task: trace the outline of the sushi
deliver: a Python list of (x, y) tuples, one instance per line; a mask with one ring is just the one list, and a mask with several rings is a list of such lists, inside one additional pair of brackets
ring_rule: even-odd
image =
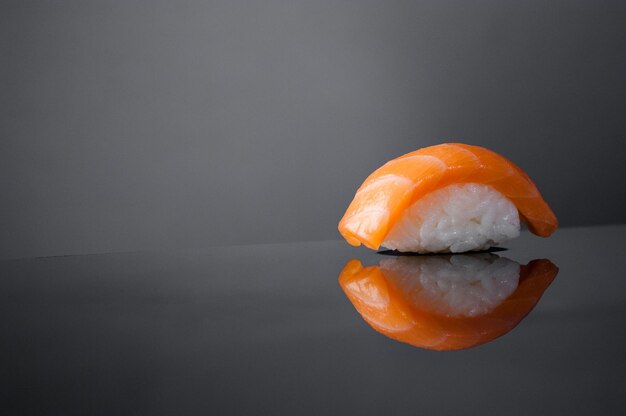
[(433, 256), (403, 256), (381, 261), (378, 266), (363, 267), (358, 260), (350, 260), (339, 275), (339, 283), (347, 297), (365, 321), (375, 330), (395, 340), (422, 348), (434, 350), (456, 350), (470, 348), (487, 343), (511, 331), (534, 307), (558, 273), (558, 268), (547, 259), (532, 260), (528, 265), (521, 265), (511, 260), (488, 253)]
[(528, 175), (508, 159), (486, 148), (458, 143), (450, 143), (423, 148), (391, 160), (375, 171), (363, 182), (338, 225), (339, 231), (348, 243), (355, 246), (362, 245), (377, 251), (381, 246), (404, 252), (429, 253), (453, 253), (484, 250), (519, 236), (520, 221), (525, 222), (531, 232), (544, 238), (552, 234), (558, 226), (558, 220)]

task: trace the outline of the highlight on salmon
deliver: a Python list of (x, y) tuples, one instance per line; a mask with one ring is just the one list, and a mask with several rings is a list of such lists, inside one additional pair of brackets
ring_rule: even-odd
[(423, 253), (479, 251), (500, 244), (518, 236), (520, 231), (520, 220), (526, 223), (531, 232), (545, 238), (558, 228), (558, 220), (528, 175), (511, 161), (486, 148), (458, 143), (450, 143), (423, 148), (389, 161), (370, 175), (359, 188), (339, 224), (338, 230), (348, 243), (355, 246), (362, 245), (377, 251), (381, 246), (399, 251)]
[(470, 348), (487, 343), (511, 331), (535, 306), (558, 272), (558, 268), (547, 259), (534, 260), (525, 265), (488, 253), (430, 256), (402, 256), (381, 261), (378, 266), (363, 267), (359, 260), (350, 260), (343, 269), (339, 277), (339, 284), (357, 311), (372, 328), (388, 337), (417, 347), (434, 350), (456, 350)]

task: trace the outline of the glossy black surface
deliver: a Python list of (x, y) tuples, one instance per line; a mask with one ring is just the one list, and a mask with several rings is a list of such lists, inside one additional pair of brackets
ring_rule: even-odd
[(355, 258), (368, 265), (376, 264), (384, 256), (337, 241), (219, 248), (181, 252), (113, 254), (0, 261), (0, 329), (2, 336), (0, 401), (2, 414), (314, 414), (510, 414), (617, 414), (626, 403), (623, 392), (626, 388), (626, 279), (623, 269), (625, 226), (563, 229), (547, 240), (524, 234), (498, 253), (522, 264), (536, 258), (549, 258), (561, 271), (532, 312), (512, 331), (488, 344), (461, 351), (437, 352), (417, 348), (390, 339), (374, 331), (359, 316), (337, 283), (338, 274), (349, 259)]

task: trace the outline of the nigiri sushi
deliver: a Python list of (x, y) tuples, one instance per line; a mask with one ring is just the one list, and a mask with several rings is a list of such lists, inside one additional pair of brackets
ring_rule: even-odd
[(377, 251), (381, 246), (394, 250), (419, 253), (460, 252), (484, 250), (519, 236), (520, 220), (526, 223), (531, 232), (544, 238), (552, 234), (558, 226), (558, 220), (528, 175), (511, 161), (492, 151), (482, 147), (458, 143), (450, 143), (423, 148), (391, 160), (375, 171), (363, 182), (339, 223), (338, 230), (348, 243), (355, 246), (362, 245)]
[(405, 256), (381, 261), (379, 266), (363, 267), (357, 259), (349, 261), (340, 274), (339, 284), (360, 315), (375, 330), (391, 338), (417, 347), (435, 350), (458, 350), (477, 346), (491, 341), (509, 332), (531, 311), (558, 273), (558, 268), (547, 259), (532, 260), (528, 265), (521, 265), (511, 260), (488, 253), (439, 256)]

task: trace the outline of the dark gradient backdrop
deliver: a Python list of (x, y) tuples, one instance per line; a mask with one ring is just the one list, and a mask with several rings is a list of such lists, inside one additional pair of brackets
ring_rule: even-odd
[(622, 1), (219, 1), (5, 1), (0, 1), (0, 195), (0, 258), (159, 248), (337, 238), (336, 225), (357, 186), (372, 169), (394, 156), (441, 141), (456, 140), (487, 146), (511, 158), (530, 173), (565, 225), (625, 222), (624, 122), (626, 111), (626, 3)]

